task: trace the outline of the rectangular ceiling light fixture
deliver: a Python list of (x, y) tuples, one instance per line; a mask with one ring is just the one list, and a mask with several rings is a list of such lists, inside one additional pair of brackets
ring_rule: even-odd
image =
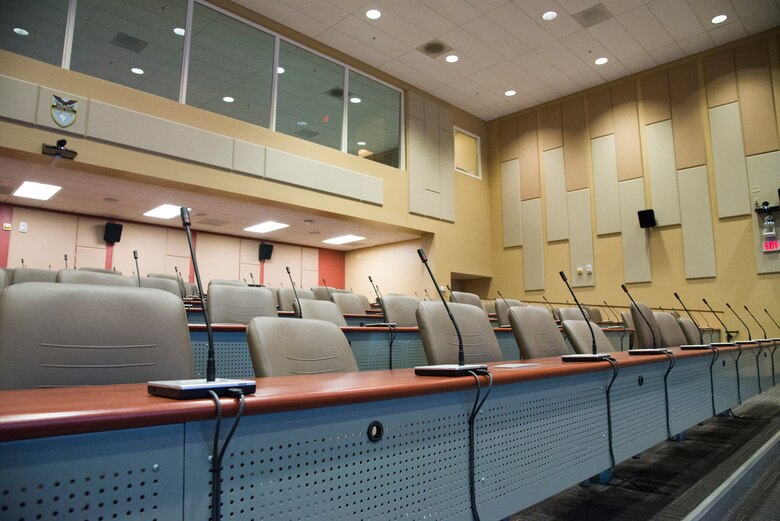
[(181, 214), (180, 206), (169, 204), (164, 204), (160, 206), (144, 213), (144, 216), (156, 218), (169, 219), (182, 215)]
[(343, 236), (336, 237), (329, 239), (321, 241), (328, 244), (340, 245), (359, 241), (367, 239), (364, 237), (353, 235), (345, 235)]
[(40, 200), (48, 200), (62, 188), (59, 186), (34, 182), (26, 181), (12, 194), (15, 196)]
[(280, 223), (272, 221), (269, 221), (251, 226), (244, 229), (246, 231), (256, 233), (267, 233), (288, 227), (288, 224)]

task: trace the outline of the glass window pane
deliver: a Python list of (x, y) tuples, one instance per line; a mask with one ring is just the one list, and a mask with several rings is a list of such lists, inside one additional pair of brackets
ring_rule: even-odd
[(280, 41), (279, 67), (285, 71), (278, 76), (277, 113), (276, 130), (283, 133), (337, 149), (341, 147), (343, 112), (343, 87), (344, 67), (284, 41)]
[(268, 128), (270, 123), (274, 37), (249, 25), (199, 4), (195, 4), (193, 19), (193, 30), (191, 43), (186, 100), (187, 104)]
[(350, 154), (356, 155), (394, 167), (400, 167), (400, 138), (401, 96), (400, 92), (353, 71), (350, 71), (349, 80), (350, 101), (348, 105), (348, 144), (347, 149)]
[(0, 0), (0, 48), (58, 66), (61, 65), (68, 5), (68, 0)]
[(480, 142), (478, 137), (464, 132), (456, 128), (454, 131), (454, 146), (455, 170), (475, 177), (481, 178), (480, 164), (479, 161), (480, 157), (479, 152)]
[(184, 37), (174, 33), (174, 28), (184, 28), (186, 17), (186, 0), (79, 0), (77, 4), (76, 22), (70, 69), (167, 98), (178, 100), (180, 85), (182, 54)]

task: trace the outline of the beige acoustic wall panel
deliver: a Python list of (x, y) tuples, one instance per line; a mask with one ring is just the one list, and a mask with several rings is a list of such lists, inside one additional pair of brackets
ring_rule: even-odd
[[(188, 278), (190, 270), (190, 260), (189, 256), (166, 255), (165, 268), (161, 273), (167, 273), (175, 276), (177, 269), (184, 280), (188, 282)], [(205, 280), (203, 284), (208, 284)], [(193, 275), (193, 283), (195, 279)]]
[(762, 39), (734, 49), (738, 89), (743, 125), (743, 132), (745, 144), (745, 151), (748, 156), (778, 150), (778, 134), (770, 68), (770, 59), (767, 39)]
[(712, 55), (706, 56), (702, 59), (704, 78), (706, 89), (707, 106), (711, 108), (730, 103), (736, 102), (738, 98), (733, 49), (727, 49)]
[[(168, 129), (167, 122), (159, 118), (96, 101), (92, 101), (87, 122), (87, 136), (93, 138), (115, 143), (120, 143), (132, 147), (161, 154), (165, 153), (165, 134)], [(121, 125), (116, 123), (121, 121)]]
[[(778, 205), (778, 172), (780, 172), (780, 152), (775, 151), (769, 153), (752, 156), (747, 158), (748, 178), (750, 186), (758, 188), (758, 192), (751, 192), (752, 206), (757, 199), (760, 203), (767, 200), (771, 205)], [(780, 253), (763, 253), (760, 243), (763, 223), (763, 214), (759, 220), (759, 215), (752, 211), (753, 231), (757, 273), (775, 273), (780, 272)], [(777, 222), (777, 214), (775, 216)]]
[(641, 228), (638, 221), (637, 212), (645, 208), (645, 193), (643, 178), (619, 182), (620, 205), (624, 271), (624, 281), (628, 283), (651, 282), (651, 268), (649, 242), (646, 230)]
[(520, 205), (521, 197), (520, 174), (519, 159), (513, 159), (513, 160), (502, 162), (500, 167), (501, 177), (503, 244), (505, 248), (518, 246), (522, 245), (521, 206)]
[(640, 82), (642, 94), (642, 101), (644, 120), (645, 125), (660, 122), (671, 118), (669, 87), (668, 75), (667, 70), (662, 70), (642, 77)]
[(39, 89), (38, 85), (6, 76), (0, 75), (0, 116), (14, 120), (22, 121), (28, 123), (34, 123), (36, 118)]
[(590, 137), (595, 138), (614, 133), (611, 93), (609, 88), (588, 94), (587, 99), (587, 114), (589, 125)]
[[(20, 207), (14, 207), (12, 221), (12, 230), (8, 232), (2, 231), (11, 234), (8, 252), (8, 259), (9, 267), (21, 266), (23, 258), (25, 266), (33, 268), (58, 270), (64, 267), (64, 255), (67, 254), (70, 260), (67, 266), (72, 267), (75, 252), (78, 218), (73, 215), (44, 211), (32, 208)], [(26, 224), (26, 232), (20, 231), (22, 222)]]
[(698, 62), (692, 61), (669, 69), (670, 96), (671, 100), (673, 132), (675, 147), (676, 164), (678, 169), (685, 169), (706, 164), (706, 156), (704, 134), (701, 115), (701, 90), (699, 86)]
[(131, 275), (135, 273), (136, 269), (132, 251), (137, 251), (139, 256), (139, 267), (141, 276), (145, 277), (148, 273), (164, 273), (168, 238), (168, 234), (179, 234), (184, 241), (184, 250), (189, 254), (186, 244), (186, 237), (183, 229), (173, 229), (127, 222), (123, 222), (123, 228), (121, 241), (114, 244), (112, 258), (114, 266), (125, 275)]
[(561, 147), (563, 146), (562, 127), (562, 106), (559, 104), (540, 109), (540, 128), (542, 149), (545, 151)]
[(240, 238), (200, 232), (197, 238), (197, 251), (198, 263), (203, 283), (206, 287), (211, 279), (217, 279), (238, 280), (240, 259)]
[(524, 200), (541, 198), (540, 170), (537, 122), (537, 112), (530, 112), (519, 116), (517, 123), (518, 129), (518, 144), (520, 167), (521, 198)]
[(188, 126), (169, 122), (167, 132), (164, 153), (170, 156), (227, 169), (231, 169), (233, 165), (233, 139), (229, 137)]
[(579, 190), (589, 187), (588, 171), (587, 166), (586, 135), (585, 106), (583, 97), (577, 97), (562, 104), (562, 111), (564, 154), (566, 185), (567, 191)]
[(265, 157), (266, 147), (252, 143), (235, 139), (233, 145), (233, 160), (232, 169), (235, 171), (252, 175), (259, 177), (263, 177), (265, 172)]
[(716, 276), (715, 246), (714, 242), (707, 170), (705, 165), (678, 171), (683, 247), (685, 272), (686, 279), (694, 279), (712, 277)]
[(94, 268), (105, 268), (106, 254), (105, 248), (99, 248), (87, 246), (82, 246), (78, 245), (76, 248), (76, 253), (75, 258), (68, 266), (72, 268), (83, 268), (87, 267)]
[(709, 109), (709, 120), (712, 148), (714, 177), (716, 186), (717, 205), (719, 218), (751, 214), (744, 146), (740, 120), (740, 104), (736, 102), (722, 105)]
[[(569, 245), (570, 261), (569, 280), (571, 285), (579, 287), (595, 285), (595, 281), (593, 273), (593, 244), (590, 196), (590, 188), (567, 192), (567, 199), (569, 222)], [(591, 273), (588, 273), (588, 266), (590, 266)], [(582, 273), (577, 273), (581, 267)]]
[[(425, 215), (425, 178), (419, 173), (426, 169), (426, 159), (424, 147), (422, 147), (424, 131), (424, 123), (423, 118), (411, 117), (411, 112), (408, 121), (408, 133), (407, 160), (409, 192), (409, 212)], [(412, 105), (411, 100), (412, 96), (410, 93), (410, 109)]]
[(514, 117), (507, 120), (501, 121), (498, 126), (499, 146), (499, 160), (503, 162), (518, 158), (518, 141), (517, 118)]
[(592, 139), (591, 144), (593, 168), (596, 217), (596, 227), (598, 235), (620, 232), (620, 215), (615, 140), (612, 134)]
[(667, 120), (646, 126), (646, 145), (648, 157), (648, 172), (650, 183), (652, 207), (659, 226), (680, 224), (680, 215), (676, 165), (675, 161), (673, 131), (671, 121)]
[(635, 80), (613, 86), (611, 90), (615, 136), (618, 181), (638, 178), (643, 176), (643, 169), (638, 117), (638, 101)]
[[(448, 127), (439, 129), (439, 183), (440, 205), (437, 217), (451, 222), (455, 222), (454, 187), (454, 136), (451, 122)], [(441, 116), (442, 112), (450, 113), (449, 109), (443, 109), (439, 111)]]
[(523, 248), (524, 282), (524, 291), (545, 290), (544, 269), (544, 245), (542, 221), (541, 198), (522, 201), (521, 212), (523, 216), (522, 227), (524, 242)]
[(547, 241), (565, 240), (569, 238), (564, 160), (563, 147), (546, 151), (543, 155), (545, 186), (546, 223), (547, 229)]

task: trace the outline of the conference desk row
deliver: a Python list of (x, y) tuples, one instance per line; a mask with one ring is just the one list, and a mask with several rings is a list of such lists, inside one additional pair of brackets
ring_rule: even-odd
[[(222, 513), (226, 519), (358, 519), (365, 520), (414, 519), (470, 520), (467, 418), (477, 390), (473, 378), (418, 377), (410, 368), (394, 370), (257, 379), (257, 393), (247, 398), (245, 413), (223, 461)], [(216, 408), (210, 400), (177, 401), (147, 395), (145, 383), (87, 388), (0, 391), (0, 519), (141, 520), (206, 520), (210, 508), (210, 462)], [(490, 364), (495, 386), (476, 421), (476, 500), (482, 520), (502, 519), (610, 467), (606, 388), (614, 372), (607, 362), (565, 364), (555, 357), (513, 368)], [(620, 369), (610, 393), (614, 456), (618, 463), (775, 385), (780, 361), (775, 343), (720, 348), (720, 352), (673, 350), (677, 362), (668, 376), (668, 405), (663, 378), (670, 364), (665, 356), (632, 356), (614, 353)], [(228, 397), (222, 400), (225, 416), (236, 415), (237, 401)], [(369, 424), (381, 423), (382, 439), (368, 439)]]

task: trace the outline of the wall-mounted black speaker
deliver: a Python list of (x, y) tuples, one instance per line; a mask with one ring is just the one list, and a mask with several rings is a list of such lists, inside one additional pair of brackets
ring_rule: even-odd
[(104, 233), (104, 241), (110, 243), (115, 243), (120, 241), (122, 232), (123, 226), (122, 224), (114, 223), (106, 223)]
[(641, 228), (651, 228), (657, 225), (653, 209), (639, 210), (638, 213), (639, 223)]
[(261, 261), (270, 260), (272, 255), (273, 249), (273, 244), (261, 243), (259, 247), (259, 260)]

